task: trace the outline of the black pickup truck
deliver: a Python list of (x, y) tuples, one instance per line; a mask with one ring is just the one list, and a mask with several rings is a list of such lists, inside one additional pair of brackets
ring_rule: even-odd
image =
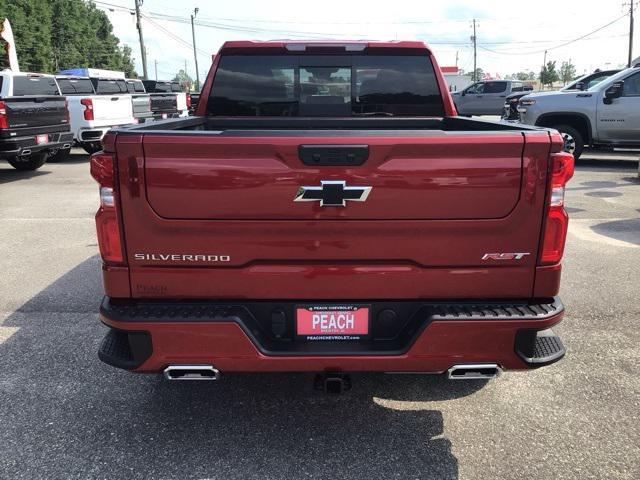
[(0, 71), (0, 159), (6, 160), (17, 170), (36, 170), (44, 164), (49, 156), (57, 153), (62, 149), (70, 149), (74, 135), (70, 132), (69, 117), (65, 97), (61, 95), (56, 79), (51, 75), (6, 71)]
[(142, 80), (146, 91), (151, 97), (151, 109), (155, 119), (173, 118), (185, 115), (189, 107), (187, 97), (178, 82), (170, 81)]

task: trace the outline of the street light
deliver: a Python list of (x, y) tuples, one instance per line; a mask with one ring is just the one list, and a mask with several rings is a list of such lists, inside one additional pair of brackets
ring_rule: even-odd
[(196, 91), (200, 90), (199, 78), (198, 65), (196, 45), (195, 31), (194, 24), (194, 20), (197, 15), (199, 11), (199, 7), (195, 7), (193, 15), (192, 13), (191, 18), (192, 33), (193, 45), (194, 59), (195, 65), (196, 77), (195, 82), (196, 80)]

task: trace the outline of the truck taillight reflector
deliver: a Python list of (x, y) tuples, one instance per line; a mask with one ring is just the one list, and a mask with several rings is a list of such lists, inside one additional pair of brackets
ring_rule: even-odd
[(99, 248), (103, 261), (107, 264), (120, 264), (124, 263), (122, 236), (119, 219), (116, 190), (115, 173), (115, 159), (113, 155), (100, 152), (91, 156), (90, 169), (92, 177), (97, 181), (100, 187), (100, 206), (95, 216)]
[(101, 206), (96, 215), (96, 224), (99, 248), (103, 261), (109, 264), (122, 264), (123, 258), (118, 218), (115, 209), (108, 209)]
[(568, 216), (564, 208), (565, 185), (570, 180), (574, 173), (574, 158), (572, 154), (564, 152), (551, 154), (551, 159), (552, 163), (551, 168), (550, 189), (546, 211), (546, 215), (542, 240), (542, 248), (540, 256), (540, 264), (546, 265), (559, 263), (562, 258), (566, 239), (568, 224)]
[(91, 99), (81, 99), (80, 103), (85, 107), (84, 114), (84, 119), (87, 120), (94, 120), (94, 113), (93, 104)]
[(70, 123), (70, 117), (68, 101), (65, 97), (65, 119), (66, 123)]
[(100, 152), (92, 155), (90, 162), (90, 172), (92, 177), (98, 182), (101, 187), (114, 187), (114, 160), (113, 155)]
[(0, 128), (7, 129), (9, 128), (8, 121), (7, 111), (5, 102), (4, 101), (0, 101)]
[(187, 108), (190, 108), (191, 106), (191, 102), (192, 102), (191, 98), (191, 94), (187, 92), (186, 95), (186, 102)]

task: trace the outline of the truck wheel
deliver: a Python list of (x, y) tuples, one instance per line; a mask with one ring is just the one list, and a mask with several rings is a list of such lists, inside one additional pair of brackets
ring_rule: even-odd
[(70, 148), (65, 149), (54, 149), (50, 151), (49, 157), (47, 161), (50, 163), (62, 162), (68, 159), (70, 155)]
[(48, 155), (47, 153), (37, 153), (29, 156), (23, 157), (13, 157), (7, 161), (16, 169), (20, 171), (32, 171), (36, 170), (46, 163)]
[(81, 147), (90, 155), (91, 155), (98, 152), (102, 150), (102, 146), (101, 142), (83, 142), (82, 144), (81, 142)]
[(568, 152), (573, 154), (575, 160), (578, 160), (582, 153), (584, 148), (584, 141), (582, 136), (578, 130), (571, 126), (567, 125), (556, 125), (551, 127), (559, 131), (564, 141), (564, 151)]

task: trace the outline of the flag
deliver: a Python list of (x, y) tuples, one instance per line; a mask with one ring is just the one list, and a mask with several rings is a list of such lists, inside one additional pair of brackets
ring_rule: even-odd
[(15, 42), (9, 20), (5, 17), (4, 21), (0, 27), (0, 37), (3, 41), (5, 53), (4, 65), (8, 65), (9, 69), (16, 72), (20, 72), (18, 61), (15, 45)]

